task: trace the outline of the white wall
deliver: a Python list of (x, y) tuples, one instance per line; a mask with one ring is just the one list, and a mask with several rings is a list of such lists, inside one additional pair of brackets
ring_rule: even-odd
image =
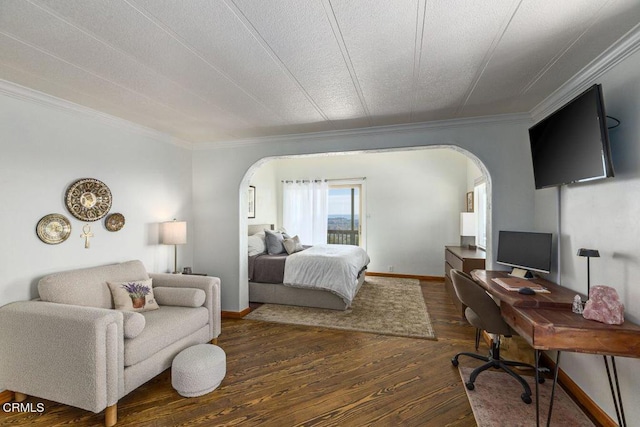
[[(368, 271), (387, 272), (391, 266), (396, 274), (444, 276), (443, 249), (445, 245), (456, 245), (459, 241), (459, 212), (463, 211), (467, 179), (467, 158), (459, 152), (451, 149), (421, 149), (371, 153), (359, 153), (335, 156), (309, 156), (297, 158), (275, 160), (266, 164), (274, 166), (278, 181), (289, 179), (335, 179), (365, 177), (366, 249), (371, 259)], [(281, 206), (282, 194), (279, 190), (277, 205)], [(296, 230), (287, 230), (294, 234)]]
[(255, 218), (248, 220), (248, 224), (278, 224), (278, 208), (277, 204), (279, 188), (281, 188), (277, 175), (276, 166), (274, 162), (265, 162), (262, 166), (254, 170), (254, 174), (250, 178), (250, 185), (256, 186), (256, 207)]
[[(466, 164), (467, 172), (467, 187), (466, 191), (469, 192), (474, 191), (475, 181), (482, 177), (482, 172), (476, 165), (472, 160), (467, 158), (467, 166)], [(466, 209), (466, 204), (465, 207)]]
[[(561, 188), (561, 285), (586, 294), (586, 259), (575, 255), (580, 247), (599, 249), (600, 258), (591, 260), (591, 284), (613, 286), (625, 305), (625, 318), (640, 324), (640, 244), (640, 140), (640, 50), (633, 55), (608, 71), (595, 81), (589, 83), (602, 83), (607, 114), (620, 119), (621, 125), (609, 132), (615, 172), (615, 178), (597, 182), (565, 186)], [(615, 413), (601, 356), (566, 353), (562, 355), (561, 368), (615, 420)], [(640, 419), (640, 397), (637, 392), (640, 381), (640, 363), (639, 359), (617, 358), (618, 373), (620, 380), (626, 418), (631, 424)], [(556, 188), (537, 191), (535, 195), (536, 213), (536, 224), (540, 230), (556, 232), (558, 206)]]
[[(493, 240), (497, 240), (497, 229), (527, 229), (533, 227), (533, 181), (527, 131), (531, 121), (520, 116), (509, 116), (489, 121), (472, 120), (386, 128), (256, 140), (195, 150), (193, 161), (194, 175), (193, 188), (195, 225), (198, 230), (194, 255), (194, 269), (222, 278), (222, 308), (229, 311), (241, 311), (248, 307), (246, 245), (247, 209), (246, 188), (253, 170), (270, 158), (326, 152), (331, 153), (445, 145), (456, 146), (469, 152), (485, 165), (490, 174), (490, 186), (493, 196), (491, 213)], [(489, 241), (488, 252), (488, 268), (494, 267), (492, 247)]]
[[(65, 107), (52, 107), (51, 99), (35, 96), (35, 100), (0, 95), (0, 188), (2, 199), (0, 206), (0, 233), (2, 240), (0, 263), (0, 305), (37, 296), (37, 282), (44, 274), (80, 267), (92, 266), (134, 259), (141, 259), (149, 271), (158, 272), (173, 270), (173, 247), (157, 245), (157, 223), (175, 217), (190, 221), (192, 200), (191, 151), (131, 129), (121, 123), (117, 126), (106, 124), (105, 120), (93, 118), (91, 114), (71, 112)], [(110, 232), (105, 229), (103, 220), (90, 223), (94, 236), (87, 250), (80, 236), (84, 223), (76, 219), (68, 212), (64, 203), (65, 191), (70, 184), (79, 178), (96, 178), (108, 185), (114, 198), (111, 212), (120, 212), (125, 216), (126, 224), (120, 232)], [(60, 245), (49, 245), (40, 241), (35, 232), (37, 222), (48, 213), (61, 213), (68, 217), (73, 227), (70, 237)], [(179, 246), (179, 265), (192, 264), (191, 245)], [(193, 241), (193, 222), (189, 222), (189, 239)], [(65, 104), (54, 100), (57, 105)]]

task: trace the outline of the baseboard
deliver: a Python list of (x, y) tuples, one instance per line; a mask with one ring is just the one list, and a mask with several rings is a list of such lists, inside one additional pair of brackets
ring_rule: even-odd
[(416, 279), (426, 281), (435, 281), (444, 282), (444, 277), (438, 276), (433, 276), (413, 275), (393, 273), (369, 272), (368, 270), (366, 273), (367, 276), (371, 276), (388, 277), (397, 278)]
[[(584, 411), (590, 415), (598, 424), (604, 427), (615, 427), (619, 425), (591, 399), (562, 369), (558, 369), (558, 382), (562, 385), (565, 390), (576, 402), (583, 407)], [(545, 353), (543, 353), (541, 362), (553, 371), (556, 363)]]
[(5, 404), (3, 403), (11, 402), (14, 398), (14, 394), (12, 391), (6, 390), (4, 390), (0, 392), (0, 404)]
[(248, 314), (251, 310), (248, 306), (247, 308), (243, 310), (240, 312), (222, 311), (221, 313), (221, 317), (224, 318), (238, 319), (242, 318)]

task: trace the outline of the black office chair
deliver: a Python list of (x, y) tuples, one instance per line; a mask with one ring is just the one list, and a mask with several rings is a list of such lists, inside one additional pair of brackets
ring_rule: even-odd
[[(466, 305), (465, 316), (470, 324), (481, 330), (485, 330), (492, 335), (491, 347), (488, 356), (483, 356), (475, 353), (463, 352), (456, 354), (451, 361), (454, 366), (458, 366), (458, 357), (463, 355), (487, 362), (487, 363), (473, 370), (469, 379), (465, 384), (468, 390), (475, 389), (474, 382), (480, 373), (490, 368), (497, 368), (503, 370), (520, 382), (524, 390), (520, 398), (527, 404), (532, 403), (531, 390), (527, 382), (509, 367), (514, 366), (528, 367), (535, 370), (534, 366), (521, 362), (504, 360), (500, 358), (500, 335), (510, 337), (515, 333), (508, 324), (502, 318), (499, 307), (480, 285), (475, 282), (468, 274), (458, 270), (451, 270), (451, 277), (455, 291), (460, 301)], [(545, 381), (541, 376), (539, 382)]]

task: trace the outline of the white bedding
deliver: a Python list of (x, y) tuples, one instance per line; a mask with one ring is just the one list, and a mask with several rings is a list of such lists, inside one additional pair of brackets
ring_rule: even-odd
[(283, 283), (288, 286), (327, 290), (341, 297), (349, 306), (355, 296), (358, 279), (358, 274), (370, 261), (368, 254), (360, 247), (349, 245), (323, 244), (313, 246), (305, 250), (289, 255), (285, 261), (284, 278)]

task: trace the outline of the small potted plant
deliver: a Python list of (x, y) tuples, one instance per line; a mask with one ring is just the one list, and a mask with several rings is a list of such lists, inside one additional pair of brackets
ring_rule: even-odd
[(132, 282), (132, 283), (123, 284), (121, 287), (126, 290), (132, 300), (133, 308), (142, 308), (145, 306), (146, 298), (145, 298), (150, 292), (150, 288), (139, 283)]

